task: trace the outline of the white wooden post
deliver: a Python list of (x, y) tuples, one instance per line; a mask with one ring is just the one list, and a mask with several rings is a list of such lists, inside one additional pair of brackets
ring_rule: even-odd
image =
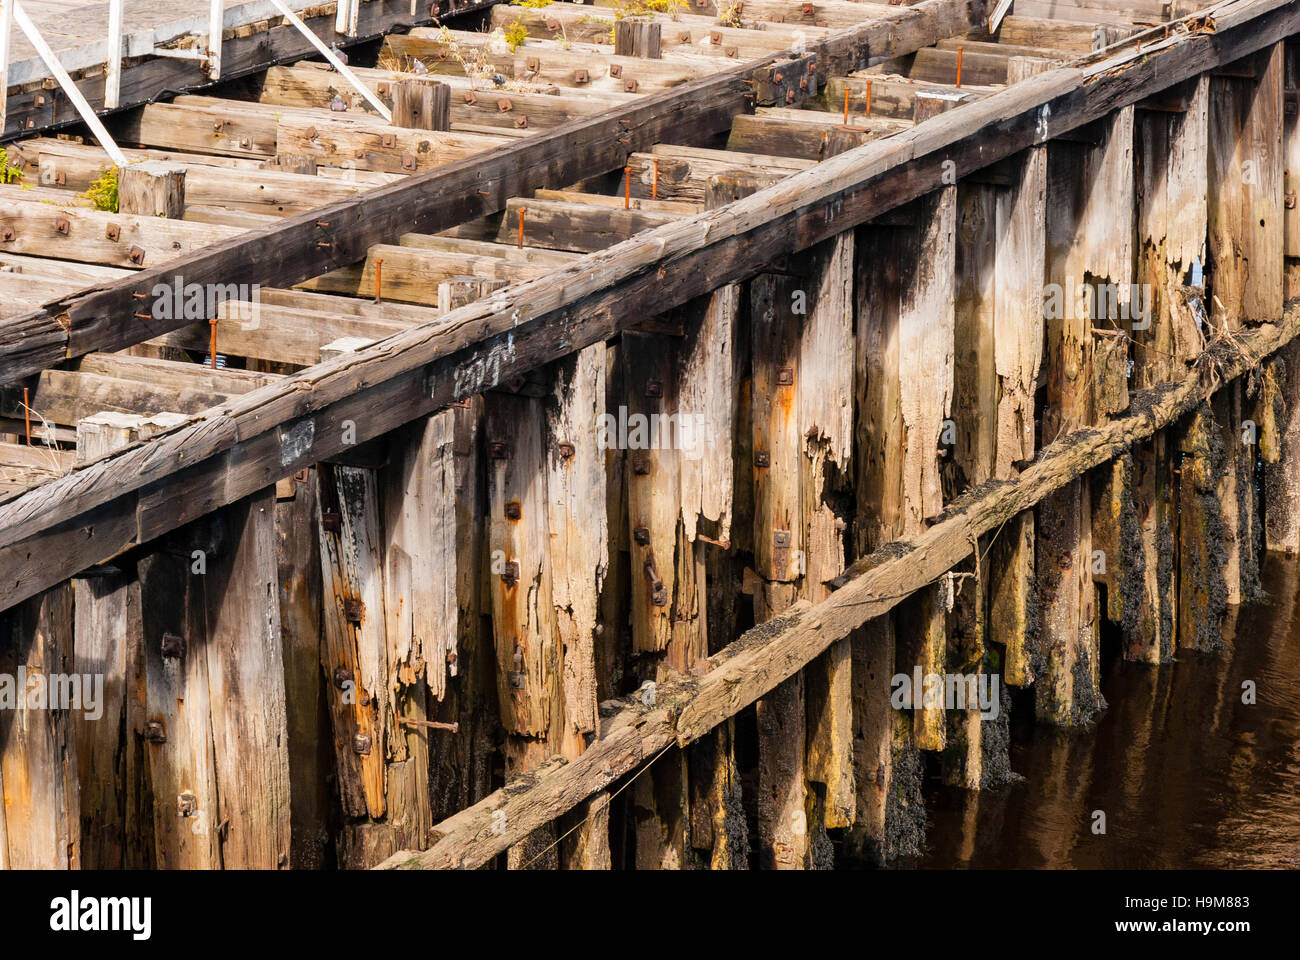
[(110, 5), (106, 57), (106, 73), (104, 103), (105, 109), (114, 109), (120, 106), (120, 95), (123, 29), (123, 10), (125, 0), (110, 0)]
[(209, 23), (207, 54), (208, 65), (207, 74), (209, 79), (214, 81), (220, 78), (221, 72), (221, 60), (222, 38), (224, 23), (224, 0), (210, 0)]
[(11, 31), (13, 12), (13, 0), (0, 0), (0, 134), (4, 132), (7, 116), (8, 71), (9, 59), (9, 42)]
[(32, 21), (19, 1), (12, 0), (14, 20), (23, 31), (77, 110), (81, 117), (117, 166), (127, 166), (128, 162), (98, 117)]

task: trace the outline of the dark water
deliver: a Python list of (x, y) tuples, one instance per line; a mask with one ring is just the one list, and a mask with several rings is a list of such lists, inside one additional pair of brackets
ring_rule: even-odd
[[(900, 863), (900, 867), (1159, 868), (1300, 868), (1300, 562), (1269, 556), (1262, 577), (1268, 596), (1264, 602), (1242, 608), (1224, 631), (1228, 644), (1221, 656), (1180, 655), (1178, 662), (1159, 669), (1112, 659), (1105, 664), (1102, 687), (1110, 706), (1093, 731), (1067, 736), (1020, 722), (1033, 706), (1017, 700), (1011, 768), (1026, 780), (1000, 790), (976, 795), (927, 783), (927, 848), (924, 856)], [(1256, 682), (1256, 704), (1242, 704), (1243, 681)], [(1092, 833), (1094, 810), (1106, 812), (1106, 835)]]

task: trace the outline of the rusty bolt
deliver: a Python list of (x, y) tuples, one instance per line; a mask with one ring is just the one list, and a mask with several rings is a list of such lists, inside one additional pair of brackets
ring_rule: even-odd
[(709, 35), (708, 40), (711, 45), (721, 45), (722, 41), (722, 36), (720, 32), (716, 31), (712, 31)]
[(1067, 571), (1072, 568), (1073, 560), (1072, 555), (1068, 553), (1063, 553), (1060, 557), (1058, 563), (1059, 568), (1063, 571)]
[(251, 149), (251, 137), (241, 137), (239, 143), (241, 148), (246, 149)]
[(795, 99), (795, 95), (793, 89), (786, 89), (785, 102), (788, 104), (793, 103)]
[(519, 129), (525, 129), (528, 125), (528, 117), (525, 115), (521, 115), (514, 120), (514, 126)]
[(365, 612), (365, 604), (361, 599), (349, 597), (344, 599), (344, 611), (345, 619), (353, 623), (359, 623), (363, 620)]
[(34, 106), (41, 107), (45, 105), (46, 99), (44, 95), (39, 93), (34, 96)]
[(128, 252), (128, 259), (132, 264), (143, 266), (145, 258), (145, 251), (139, 246), (133, 245)]
[(401, 164), (404, 171), (415, 171), (417, 167), (417, 161), (414, 155), (408, 154), (404, 154), (402, 157)]
[(457, 661), (457, 655), (455, 651), (448, 651), (446, 658), (446, 662), (450, 665), (454, 665)]
[(522, 516), (521, 502), (517, 500), (512, 500), (505, 504), (505, 517), (510, 520), (520, 520)]
[(322, 511), (321, 518), (322, 528), (327, 532), (339, 532), (341, 528), (341, 516), (339, 512), (331, 509)]
[(1297, 196), (1294, 191), (1290, 191), (1285, 194), (1284, 200), (1286, 209), (1295, 209), (1297, 202)]
[(467, 105), (473, 105), (476, 103), (476, 99), (475, 95), (471, 92), (467, 92), (464, 96), (464, 100)]
[(688, 45), (692, 43), (690, 31), (683, 31), (679, 33), (678, 42), (681, 45)]
[(649, 544), (649, 529), (643, 526), (634, 527), (633, 534), (634, 543), (644, 546)]
[(549, 31), (554, 32), (560, 31), (561, 25), (558, 19), (552, 18), (546, 19), (546, 26)]
[(766, 468), (770, 467), (770, 454), (766, 451), (755, 451), (754, 456), (754, 466), (760, 468)]
[(490, 442), (490, 456), (494, 459), (506, 459), (508, 456), (508, 445), (504, 442), (498, 441)]
[(198, 802), (196, 797), (192, 793), (186, 792), (177, 796), (177, 805), (178, 815), (182, 817), (188, 817), (194, 815), (198, 810)]
[(145, 739), (152, 743), (157, 744), (165, 743), (167, 739), (163, 723), (159, 721), (150, 721), (146, 723), (144, 734)]
[(353, 681), (354, 675), (352, 671), (342, 666), (338, 666), (333, 673), (333, 681), (336, 687), (340, 690), (346, 689), (347, 684)]
[(0, 237), (5, 243), (13, 240), (15, 236), (14, 230), (9, 226), (4, 226), (0, 233)]
[(113, 242), (117, 242), (120, 237), (120, 226), (114, 223), (106, 224), (105, 235), (106, 239)]
[(55, 176), (55, 181), (57, 185), (62, 186), (66, 184), (66, 173), (60, 169)]
[(525, 685), (525, 676), (523, 672), (519, 671), (508, 671), (508, 683), (511, 689), (523, 689)]
[(573, 82), (578, 85), (589, 83), (589, 72), (585, 69), (579, 69), (574, 71), (573, 78)]
[(66, 236), (70, 233), (70, 221), (64, 217), (57, 217), (55, 223), (56, 231), (60, 234)]
[(784, 548), (789, 547), (791, 539), (790, 530), (773, 530), (773, 542), (775, 547), (780, 548)]
[(656, 378), (650, 378), (646, 380), (645, 395), (648, 398), (662, 398), (663, 394), (663, 388), (662, 381)]
[(314, 140), (318, 137), (318, 130), (313, 126), (309, 126), (304, 132), (305, 139)]
[(630, 93), (635, 93), (637, 90), (637, 81), (634, 79), (629, 79), (624, 82), (624, 91)]
[(293, 478), (297, 483), (307, 483), (309, 476), (309, 472), (308, 468), (304, 468), (294, 473)]
[(576, 450), (573, 443), (566, 441), (561, 441), (558, 445), (558, 454), (564, 459), (571, 459), (575, 456)]
[(638, 452), (632, 456), (631, 461), (634, 474), (640, 476), (648, 475), (651, 471), (650, 463), (646, 454), (642, 452)]
[(620, 64), (609, 64), (609, 76), (613, 78), (617, 78), (621, 77), (622, 67)]
[(381, 145), (385, 148), (393, 148), (396, 144), (395, 134), (389, 133), (381, 134)]
[(801, 3), (801, 15), (806, 18), (814, 17), (814, 7), (812, 3)]
[(360, 755), (369, 755), (371, 751), (371, 736), (363, 734), (356, 734), (353, 739), (353, 746), (354, 752)]
[(651, 593), (651, 601), (654, 606), (663, 607), (668, 604), (668, 598), (666, 588), (664, 584), (661, 582), (652, 586)]
[(782, 386), (792, 386), (794, 383), (794, 372), (792, 367), (783, 367), (778, 370), (777, 381), (777, 385)]
[(526, 59), (526, 70), (534, 74), (540, 72), (540, 59), (536, 57), (530, 57)]
[(774, 71), (773, 77), (775, 83), (780, 84), (784, 79), (784, 75), (779, 71)]
[(501, 575), (502, 580), (508, 587), (512, 587), (519, 581), (520, 573), (520, 566), (518, 561), (506, 561), (503, 567), (503, 571)]
[(513, 108), (512, 102), (507, 98), (501, 98), (497, 102), (498, 111), (503, 113), (511, 111)]
[(186, 646), (184, 638), (176, 634), (168, 632), (164, 632), (161, 641), (161, 655), (165, 658), (179, 659), (184, 656), (186, 650)]

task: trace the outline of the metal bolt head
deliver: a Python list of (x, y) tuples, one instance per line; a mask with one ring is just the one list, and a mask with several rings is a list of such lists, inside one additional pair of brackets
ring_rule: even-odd
[(638, 85), (636, 79), (629, 79), (624, 82), (624, 91), (630, 93), (636, 93)]
[(646, 381), (645, 394), (646, 398), (662, 398), (663, 394), (663, 388), (662, 381), (656, 378), (650, 378)]
[(114, 223), (106, 224), (105, 233), (106, 239), (112, 242), (117, 242), (120, 237), (120, 226)]
[(145, 251), (138, 246), (133, 245), (128, 252), (128, 258), (131, 263), (142, 266), (145, 260)]
[(652, 587), (651, 594), (651, 601), (654, 606), (661, 607), (667, 606), (668, 602), (668, 597), (665, 585), (661, 582)]
[(197, 813), (198, 809), (198, 802), (196, 797), (192, 793), (186, 792), (177, 796), (177, 807), (178, 815), (182, 817), (190, 817)]
[(344, 611), (345, 617), (349, 622), (356, 623), (360, 623), (364, 619), (365, 609), (365, 604), (361, 599), (349, 597), (344, 599)]
[(381, 135), (381, 145), (385, 148), (391, 148), (395, 147), (396, 141), (395, 134), (387, 133)]
[(609, 76), (613, 78), (621, 78), (622, 66), (619, 64), (609, 64)]
[(642, 526), (634, 527), (633, 534), (633, 538), (635, 543), (642, 546), (648, 545), (650, 538), (648, 528)]
[(573, 75), (573, 83), (580, 85), (585, 84), (589, 82), (589, 72), (585, 69), (577, 69)]
[(339, 532), (341, 528), (341, 516), (339, 512), (331, 509), (322, 511), (321, 518), (322, 529), (328, 532)]
[(150, 742), (156, 744), (161, 744), (167, 741), (165, 730), (163, 723), (159, 721), (150, 721), (145, 724), (144, 738)]
[(754, 466), (760, 468), (766, 468), (770, 467), (770, 454), (766, 451), (755, 451), (754, 456)]
[(183, 637), (173, 633), (168, 632), (164, 632), (161, 641), (161, 655), (165, 658), (178, 659), (184, 656), (186, 651), (186, 644)]
[(501, 576), (502, 580), (508, 587), (512, 587), (519, 581), (520, 573), (520, 566), (518, 561), (506, 561), (503, 566), (503, 570)]
[(558, 444), (557, 450), (562, 459), (572, 459), (575, 455), (576, 449), (573, 443), (567, 441), (563, 441)]
[(346, 689), (347, 684), (353, 681), (354, 675), (352, 671), (342, 666), (334, 668), (333, 679), (334, 684), (338, 689), (342, 690)]
[(792, 386), (794, 383), (794, 372), (792, 367), (783, 367), (779, 369), (777, 376), (777, 385), (782, 386)]
[(512, 520), (520, 520), (522, 516), (522, 509), (520, 501), (513, 500), (506, 503), (504, 512), (507, 519)]
[(490, 443), (489, 448), (490, 456), (494, 459), (506, 459), (508, 456), (508, 446), (505, 442), (495, 441)]
[(358, 733), (353, 737), (353, 749), (356, 754), (361, 755), (370, 755), (372, 744), (371, 736)]
[(631, 457), (631, 461), (634, 474), (640, 476), (650, 475), (651, 470), (649, 459), (647, 455), (643, 452), (637, 452)]
[(417, 168), (417, 161), (415, 156), (411, 154), (404, 154), (402, 157), (401, 164), (404, 171), (415, 171)]
[(0, 239), (6, 242), (12, 241), (15, 236), (14, 230), (10, 226), (5, 226), (0, 233)]
[(64, 217), (57, 217), (55, 223), (56, 231), (60, 234), (66, 236), (70, 233), (70, 221)]
[(774, 530), (773, 535), (773, 540), (774, 546), (781, 548), (788, 547), (791, 541), (791, 535), (789, 530)]

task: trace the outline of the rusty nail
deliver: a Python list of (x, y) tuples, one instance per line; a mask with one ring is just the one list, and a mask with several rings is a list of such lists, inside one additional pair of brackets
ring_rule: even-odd
[(356, 734), (353, 739), (353, 746), (354, 752), (360, 755), (369, 755), (371, 751), (371, 736), (363, 734)]
[(322, 511), (321, 518), (322, 528), (327, 532), (339, 532), (341, 528), (341, 514), (337, 511), (330, 509)]
[(138, 246), (133, 245), (128, 253), (128, 257), (131, 263), (138, 265), (143, 265), (145, 258), (145, 251)]
[(345, 619), (353, 623), (359, 623), (363, 620), (365, 611), (365, 605), (363, 601), (358, 598), (349, 597), (344, 599), (344, 611)]
[(520, 571), (520, 566), (518, 561), (508, 561), (504, 563), (501, 577), (504, 583), (508, 586), (513, 586), (519, 581)]
[(145, 739), (152, 743), (158, 744), (165, 743), (167, 739), (163, 723), (159, 721), (150, 721), (146, 723), (144, 734)]
[(779, 369), (777, 377), (777, 385), (782, 386), (791, 386), (794, 382), (794, 373), (792, 367), (783, 367)]
[(179, 635), (168, 632), (164, 632), (161, 641), (161, 655), (165, 658), (178, 659), (184, 656), (186, 648), (185, 639)]
[(68, 235), (70, 231), (70, 221), (64, 217), (58, 217), (55, 222), (56, 230), (60, 235)]
[(770, 454), (766, 451), (755, 451), (754, 456), (754, 466), (760, 468), (768, 468), (770, 465)]
[(633, 538), (635, 543), (642, 546), (648, 545), (649, 541), (649, 529), (643, 526), (634, 527), (633, 534)]
[(490, 456), (495, 459), (506, 459), (508, 456), (508, 446), (505, 442), (497, 441), (490, 442)]
[(561, 441), (558, 445), (558, 452), (563, 459), (570, 459), (575, 455), (576, 451), (574, 444), (567, 441)]
[(177, 805), (178, 815), (182, 817), (190, 817), (198, 811), (198, 802), (196, 797), (192, 793), (186, 792), (177, 796)]
[(410, 154), (403, 154), (401, 164), (403, 169), (407, 171), (414, 171), (417, 166), (417, 162), (415, 156)]
[(120, 237), (120, 226), (114, 223), (106, 224), (105, 235), (106, 239), (113, 242), (117, 242)]
[(506, 503), (505, 508), (505, 518), (512, 520), (519, 520), (522, 516), (522, 509), (520, 501), (513, 500)]
[(353, 681), (354, 675), (352, 671), (342, 666), (338, 666), (333, 673), (333, 680), (336, 687), (341, 690), (346, 689), (347, 685)]

